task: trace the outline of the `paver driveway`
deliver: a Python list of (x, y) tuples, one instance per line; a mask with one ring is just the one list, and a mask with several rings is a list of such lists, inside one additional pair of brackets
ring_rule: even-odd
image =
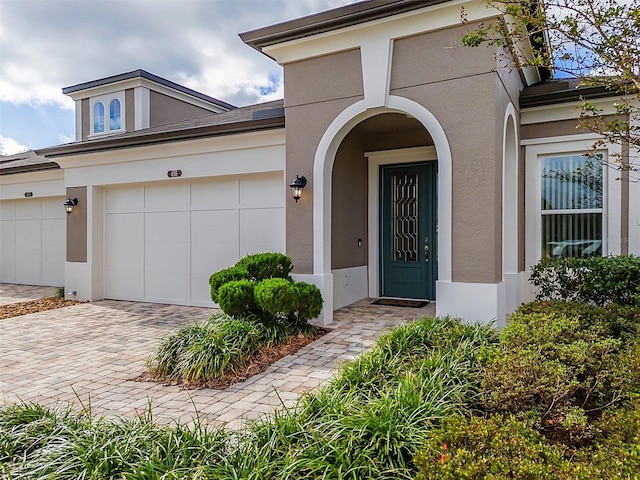
[(340, 361), (352, 358), (368, 347), (382, 331), (417, 316), (434, 315), (435, 306), (430, 305), (422, 309), (399, 308), (374, 306), (365, 300), (336, 312), (331, 332), (293, 355), (281, 359), (264, 372), (224, 390), (203, 389), (186, 391), (178, 387), (130, 380), (143, 372), (146, 358), (159, 338), (174, 329), (194, 321), (205, 319), (213, 313), (214, 309), (119, 301), (102, 301), (77, 305), (0, 321), (0, 403), (35, 400), (46, 404), (71, 401), (77, 405), (90, 402), (94, 412), (130, 416), (143, 412), (151, 402), (155, 419), (165, 424), (175, 420), (188, 423), (196, 412), (206, 423), (224, 423), (233, 428), (239, 427), (244, 421), (271, 412), (283, 404), (292, 405), (300, 393), (318, 386), (328, 379)]

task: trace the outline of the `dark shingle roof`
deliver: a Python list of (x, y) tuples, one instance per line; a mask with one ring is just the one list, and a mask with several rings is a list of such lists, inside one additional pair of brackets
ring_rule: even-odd
[(53, 161), (37, 155), (34, 151), (31, 150), (7, 156), (0, 156), (0, 175), (5, 175), (9, 174), (43, 170), (59, 169), (59, 165)]
[(284, 128), (284, 100), (278, 100), (260, 104), (237, 108), (226, 112), (209, 114), (182, 121), (169, 123), (131, 132), (41, 149), (36, 152), (48, 158), (54, 158), (58, 156), (82, 154), (83, 153), (161, 143), (181, 141), (192, 139), (225, 135), (277, 128)]

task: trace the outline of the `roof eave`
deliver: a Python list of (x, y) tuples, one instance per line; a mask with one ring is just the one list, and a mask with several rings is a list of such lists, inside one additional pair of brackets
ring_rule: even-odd
[(577, 101), (611, 97), (620, 95), (620, 93), (603, 87), (589, 87), (567, 90), (562, 90), (530, 95), (525, 95), (520, 97), (520, 108), (529, 108), (554, 104), (575, 102)]
[(40, 171), (55, 170), (60, 169), (59, 165), (55, 163), (45, 163), (47, 164), (30, 165), (26, 165), (14, 167), (0, 168), (0, 175), (5, 175), (23, 173), (35, 172)]
[(46, 158), (53, 158), (127, 148), (182, 141), (226, 135), (238, 134), (280, 128), (284, 128), (284, 116), (235, 123), (201, 127), (194, 127), (170, 131), (108, 139), (100, 141), (83, 142), (47, 148), (39, 150), (35, 153)]
[(313, 35), (351, 26), (426, 7), (450, 1), (451, 0), (372, 0), (368, 2), (361, 2), (277, 24), (239, 34), (244, 43), (261, 52), (264, 47), (302, 38)]

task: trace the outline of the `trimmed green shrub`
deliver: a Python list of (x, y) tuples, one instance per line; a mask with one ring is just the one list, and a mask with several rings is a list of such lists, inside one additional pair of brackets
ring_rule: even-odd
[(249, 280), (236, 280), (224, 284), (219, 287), (217, 296), (219, 305), (223, 312), (229, 315), (237, 317), (243, 317), (248, 315), (257, 311), (257, 307), (254, 296), (254, 292), (255, 284)]
[(532, 302), (521, 306), (517, 312), (521, 314), (530, 314), (530, 313), (547, 315), (552, 314), (558, 314), (578, 318), (582, 326), (598, 324), (603, 329), (603, 334), (624, 340), (631, 339), (640, 333), (640, 310), (635, 306), (613, 304), (607, 307), (597, 307), (581, 302), (569, 302), (562, 300), (552, 300), (546, 301)]
[(281, 278), (271, 278), (262, 281), (255, 286), (255, 301), (258, 307), (264, 311), (274, 316), (288, 316), (293, 312), (296, 306), (296, 291), (292, 283), (285, 279)]
[[(502, 333), (499, 345), (485, 352), (482, 396), (485, 409), (492, 412), (515, 413), (535, 411), (542, 427), (559, 435), (572, 438), (576, 442), (589, 441), (589, 432), (580, 430), (580, 409), (595, 417), (605, 408), (627, 402), (640, 388), (640, 352), (638, 336), (616, 335), (611, 322), (607, 322), (602, 310), (592, 309), (601, 316), (590, 317), (583, 306), (564, 306), (567, 311), (574, 307), (580, 314), (573, 315), (549, 311), (541, 313), (515, 313)], [(572, 416), (574, 421), (567, 421)]]
[(572, 466), (564, 457), (564, 449), (547, 443), (546, 439), (530, 425), (511, 416), (494, 415), (486, 419), (479, 417), (466, 418), (460, 415), (456, 415), (445, 421), (443, 425), (430, 435), (415, 459), (416, 467), (420, 470), (416, 480), (496, 479), (504, 478), (526, 480), (531, 479), (553, 479), (564, 478)]
[(640, 306), (640, 257), (626, 256), (593, 257), (587, 258), (545, 258), (532, 268), (530, 282), (539, 289), (537, 300), (551, 300), (560, 299), (570, 301), (579, 301), (601, 306), (607, 306), (612, 304)]
[(244, 269), (236, 265), (222, 270), (211, 275), (209, 279), (211, 297), (214, 303), (219, 303), (218, 294), (219, 288), (223, 285), (230, 282), (246, 279), (248, 276), (248, 272)]
[(246, 256), (237, 262), (236, 266), (248, 272), (248, 278), (255, 282), (259, 282), (266, 279), (273, 278), (283, 278), (288, 279), (293, 267), (291, 258), (281, 253), (260, 253)]
[(625, 409), (607, 411), (592, 427), (596, 433), (595, 443), (587, 448), (569, 449), (557, 440), (551, 442), (541, 434), (532, 420), (521, 420), (511, 415), (493, 415), (487, 418), (455, 416), (447, 420), (429, 436), (415, 459), (416, 467), (420, 470), (416, 480), (492, 479), (503, 478), (526, 479), (588, 480), (599, 479), (636, 479), (640, 470), (640, 402), (636, 402)]
[(298, 330), (305, 330), (308, 326), (308, 320), (318, 317), (322, 309), (322, 297), (318, 288), (303, 282), (294, 282), (290, 276), (293, 261), (285, 255), (278, 253), (253, 254), (243, 258), (234, 266), (213, 274), (210, 278), (211, 297), (227, 315), (246, 317), (261, 318), (264, 322), (285, 321)]
[(323, 302), (321, 292), (317, 286), (303, 282), (295, 282), (293, 285), (296, 290), (297, 303), (295, 308), (296, 314), (296, 319), (298, 323), (305, 323), (309, 320), (318, 317), (322, 310)]

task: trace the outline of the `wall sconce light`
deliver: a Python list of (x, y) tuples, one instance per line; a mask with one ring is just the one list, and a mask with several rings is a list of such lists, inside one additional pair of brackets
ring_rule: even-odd
[(77, 198), (70, 199), (72, 198), (68, 197), (67, 201), (64, 204), (65, 209), (67, 214), (71, 214), (75, 206), (77, 206), (78, 202)]
[(299, 177), (297, 174), (296, 177), (290, 185), (292, 195), (296, 202), (301, 198), (303, 190), (307, 184), (307, 180), (305, 176)]

